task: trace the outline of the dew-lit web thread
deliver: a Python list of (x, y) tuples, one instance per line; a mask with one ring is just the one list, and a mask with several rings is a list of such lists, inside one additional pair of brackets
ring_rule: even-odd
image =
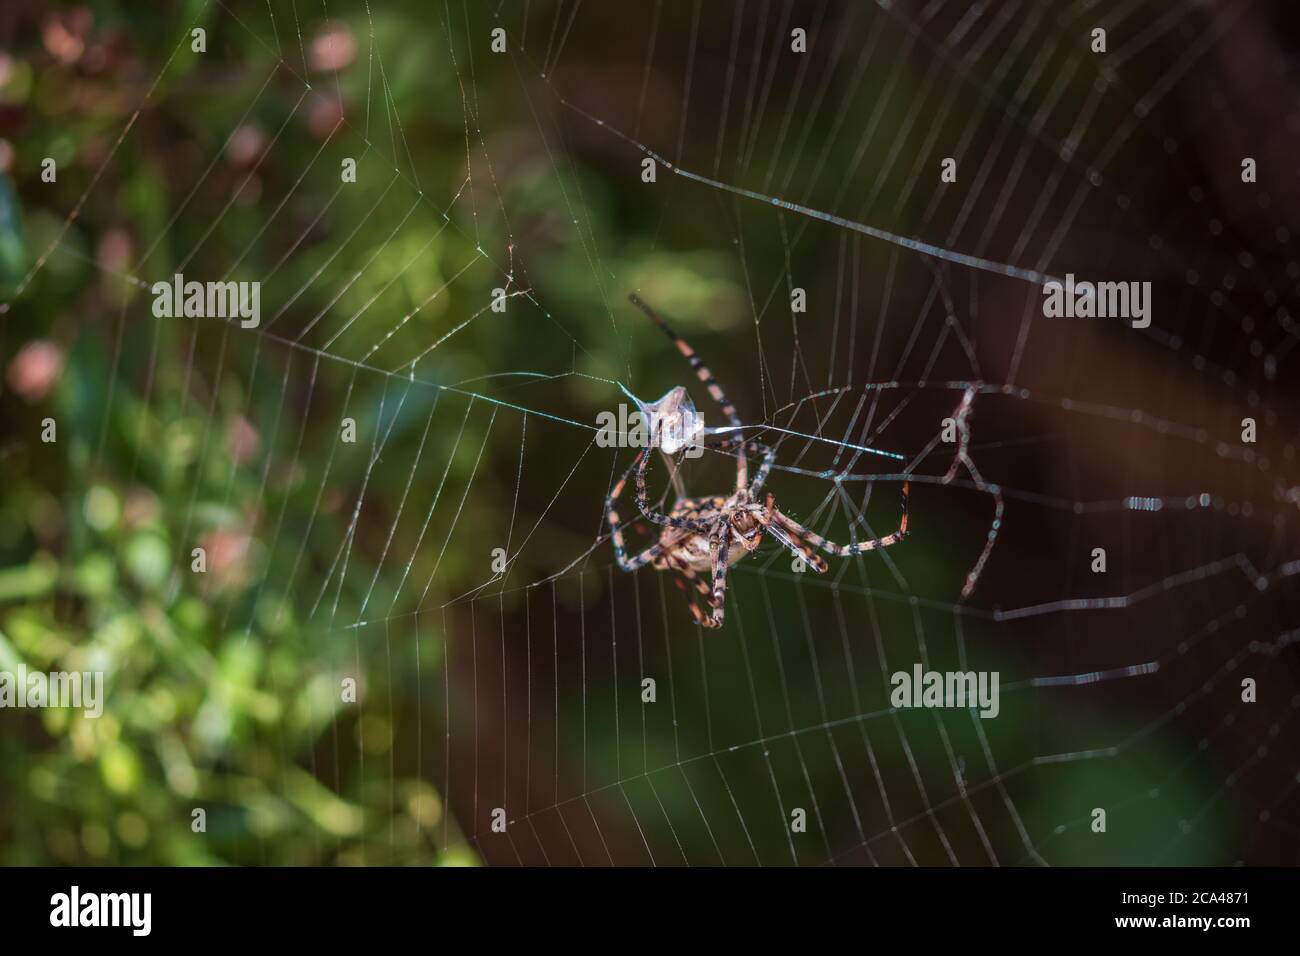
[[(1116, 418), (1124, 418), (1122, 417), (1128, 413), (1125, 410), (1113, 410)], [(588, 791), (581, 796), (586, 801), (593, 791)], [(209, 423), (211, 423), (212, 415), (215, 413), (209, 409), (208, 416)], [(764, 583), (762, 587), (766, 588), (767, 587), (766, 583), (767, 579), (763, 578)], [(715, 758), (717, 752), (713, 753), (707, 755)], [(1078, 408), (1070, 408), (1070, 411), (1079, 411)], [(979, 728), (980, 724), (976, 721), (975, 726)], [(320, 354), (317, 354), (317, 361), (320, 357)], [(671, 611), (666, 611), (666, 615), (671, 613)], [(1000, 774), (996, 779), (1002, 779)], [(324, 488), (324, 481), (322, 481), (322, 488)], [(250, 383), (250, 393), (251, 391), (251, 381)], [(556, 55), (556, 59), (558, 59), (558, 55)], [(432, 412), (430, 412), (430, 416), (432, 416)], [(956, 613), (956, 609), (954, 609), (954, 613)], [(412, 473), (416, 471), (413, 469)], [(576, 9), (575, 11), (575, 17), (576, 15)], [(467, 417), (468, 415), (468, 409), (467, 411)], [(868, 605), (869, 608), (872, 605)]]

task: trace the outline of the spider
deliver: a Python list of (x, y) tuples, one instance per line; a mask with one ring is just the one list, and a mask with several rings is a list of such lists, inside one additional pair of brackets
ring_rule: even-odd
[[(653, 448), (668, 449), (669, 441), (661, 443), (662, 431), (681, 424), (673, 419), (683, 408), (696, 415), (683, 387), (676, 387), (652, 407), (650, 438), (606, 498), (606, 513), (617, 564), (629, 573), (649, 564), (658, 570), (676, 571), (675, 582), (686, 597), (695, 622), (706, 629), (723, 627), (728, 568), (757, 549), (767, 534), (819, 574), (828, 571), (828, 563), (817, 551), (842, 558), (897, 544), (908, 535), (908, 498), (911, 482), (902, 483), (900, 523), (896, 531), (886, 536), (844, 545), (836, 544), (795, 521), (776, 507), (773, 494), (762, 491), (775, 459), (775, 449), (754, 440), (744, 441), (740, 418), (730, 401), (690, 345), (680, 338), (656, 312), (634, 294), (629, 298), (671, 339), (732, 426), (737, 436), (723, 444), (738, 448), (735, 491), (728, 496), (686, 497), (675, 467), (671, 473), (676, 500), (669, 514), (659, 512), (647, 501), (646, 476)], [(615, 505), (634, 471), (636, 475), (636, 503), (643, 516), (661, 528), (658, 541), (632, 558), (626, 554), (621, 521)], [(762, 461), (751, 483), (745, 450), (762, 454)], [(710, 608), (706, 612), (691, 594), (692, 587)], [(693, 419), (691, 423), (702, 433), (702, 419)], [(707, 571), (711, 584), (702, 578)]]

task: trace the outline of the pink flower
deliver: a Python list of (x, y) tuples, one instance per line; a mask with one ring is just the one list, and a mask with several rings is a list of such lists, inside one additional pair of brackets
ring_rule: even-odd
[(331, 72), (343, 69), (352, 62), (356, 51), (356, 42), (351, 31), (346, 24), (332, 21), (324, 24), (313, 38), (310, 45), (310, 60), (312, 69), (321, 72)]
[(240, 587), (246, 582), (250, 570), (248, 562), (251, 539), (248, 535), (236, 530), (214, 530), (202, 536), (199, 541), (206, 554), (207, 571), (211, 578), (215, 588)]
[(85, 37), (93, 24), (93, 15), (86, 7), (80, 7), (71, 11), (51, 14), (45, 21), (42, 32), (43, 43), (48, 53), (61, 63), (68, 65), (78, 62), (85, 50)]
[(7, 380), (11, 388), (30, 404), (44, 399), (61, 377), (65, 362), (63, 350), (53, 342), (38, 339), (27, 343), (10, 362), (7, 372)]
[(256, 455), (260, 442), (258, 431), (248, 420), (241, 416), (236, 416), (228, 422), (226, 430), (226, 443), (228, 452), (238, 465), (244, 465)]

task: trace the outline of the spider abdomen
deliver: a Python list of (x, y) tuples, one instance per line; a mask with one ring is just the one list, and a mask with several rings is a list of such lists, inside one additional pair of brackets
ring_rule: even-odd
[(722, 496), (681, 499), (671, 512), (671, 517), (709, 526), (709, 531), (673, 526), (665, 527), (659, 539), (664, 553), (653, 564), (660, 569), (673, 566), (690, 568), (695, 571), (708, 572), (712, 566), (712, 537), (726, 522), (730, 527), (726, 559), (727, 565), (734, 565), (758, 546), (762, 536), (762, 526), (743, 502)]

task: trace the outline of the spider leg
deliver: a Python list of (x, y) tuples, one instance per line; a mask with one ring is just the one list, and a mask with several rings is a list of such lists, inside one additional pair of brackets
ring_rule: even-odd
[(846, 557), (882, 548), (889, 547), (902, 541), (908, 535), (908, 499), (910, 488), (910, 482), (903, 481), (901, 496), (901, 514), (899, 527), (896, 531), (886, 536), (847, 545), (837, 544), (804, 527), (779, 511), (774, 512), (772, 520), (792, 536), (824, 552), (835, 556)]
[[(751, 501), (756, 500), (761, 492), (774, 464), (777, 449), (760, 441), (753, 439), (746, 441), (730, 438), (718, 443), (715, 447), (723, 451), (743, 445), (750, 453), (761, 454), (763, 459), (755, 476), (748, 488), (749, 497)], [(737, 491), (741, 490), (744, 485), (738, 485)]]
[(767, 497), (767, 512), (756, 514), (757, 518), (767, 531), (791, 553), (819, 573), (825, 573), (828, 569), (828, 565), (824, 558), (814, 552), (811, 546), (805, 543), (801, 535), (794, 534), (778, 523), (778, 516), (786, 517), (775, 509), (773, 497), (770, 493)]
[(763, 454), (763, 460), (752, 483), (749, 488), (749, 495), (751, 500), (755, 500), (760, 493), (775, 461), (776, 449), (760, 442), (754, 441), (750, 443), (750, 447), (756, 451), (761, 450)]
[(728, 560), (730, 528), (725, 522), (710, 540), (712, 571), (712, 589), (708, 599), (712, 612), (709, 618), (700, 622), (702, 626), (713, 628), (721, 628), (724, 622), (725, 612), (725, 597), (729, 564)]
[[(711, 372), (703, 363), (688, 343), (675, 333), (661, 317), (636, 294), (632, 293), (629, 299), (648, 316), (673, 341), (675, 346), (687, 361), (731, 425), (738, 429), (743, 425), (735, 408), (716, 381)], [(737, 462), (737, 491), (749, 484), (747, 463), (744, 446), (742, 442)], [(737, 431), (737, 437), (743, 439), (743, 433)]]
[(606, 517), (611, 530), (611, 539), (615, 553), (616, 560), (621, 569), (631, 572), (651, 562), (661, 555), (665, 549), (662, 542), (656, 542), (638, 555), (627, 557), (622, 530), (622, 522), (614, 504), (621, 495), (633, 469), (638, 465), (635, 459), (606, 498)]
[(698, 602), (692, 596), (686, 582), (691, 582), (702, 595), (709, 595), (709, 587), (696, 574), (693, 570), (684, 564), (670, 559), (673, 568), (678, 571), (680, 576), (674, 578), (675, 583), (687, 601), (688, 607), (695, 622), (701, 626), (712, 627), (709, 616), (703, 611)]
[(665, 515), (655, 510), (649, 503), (646, 485), (646, 475), (650, 458), (649, 448), (641, 450), (634, 462), (636, 469), (636, 498), (637, 504), (643, 515), (656, 524), (695, 531), (708, 532), (712, 526), (707, 522)]

